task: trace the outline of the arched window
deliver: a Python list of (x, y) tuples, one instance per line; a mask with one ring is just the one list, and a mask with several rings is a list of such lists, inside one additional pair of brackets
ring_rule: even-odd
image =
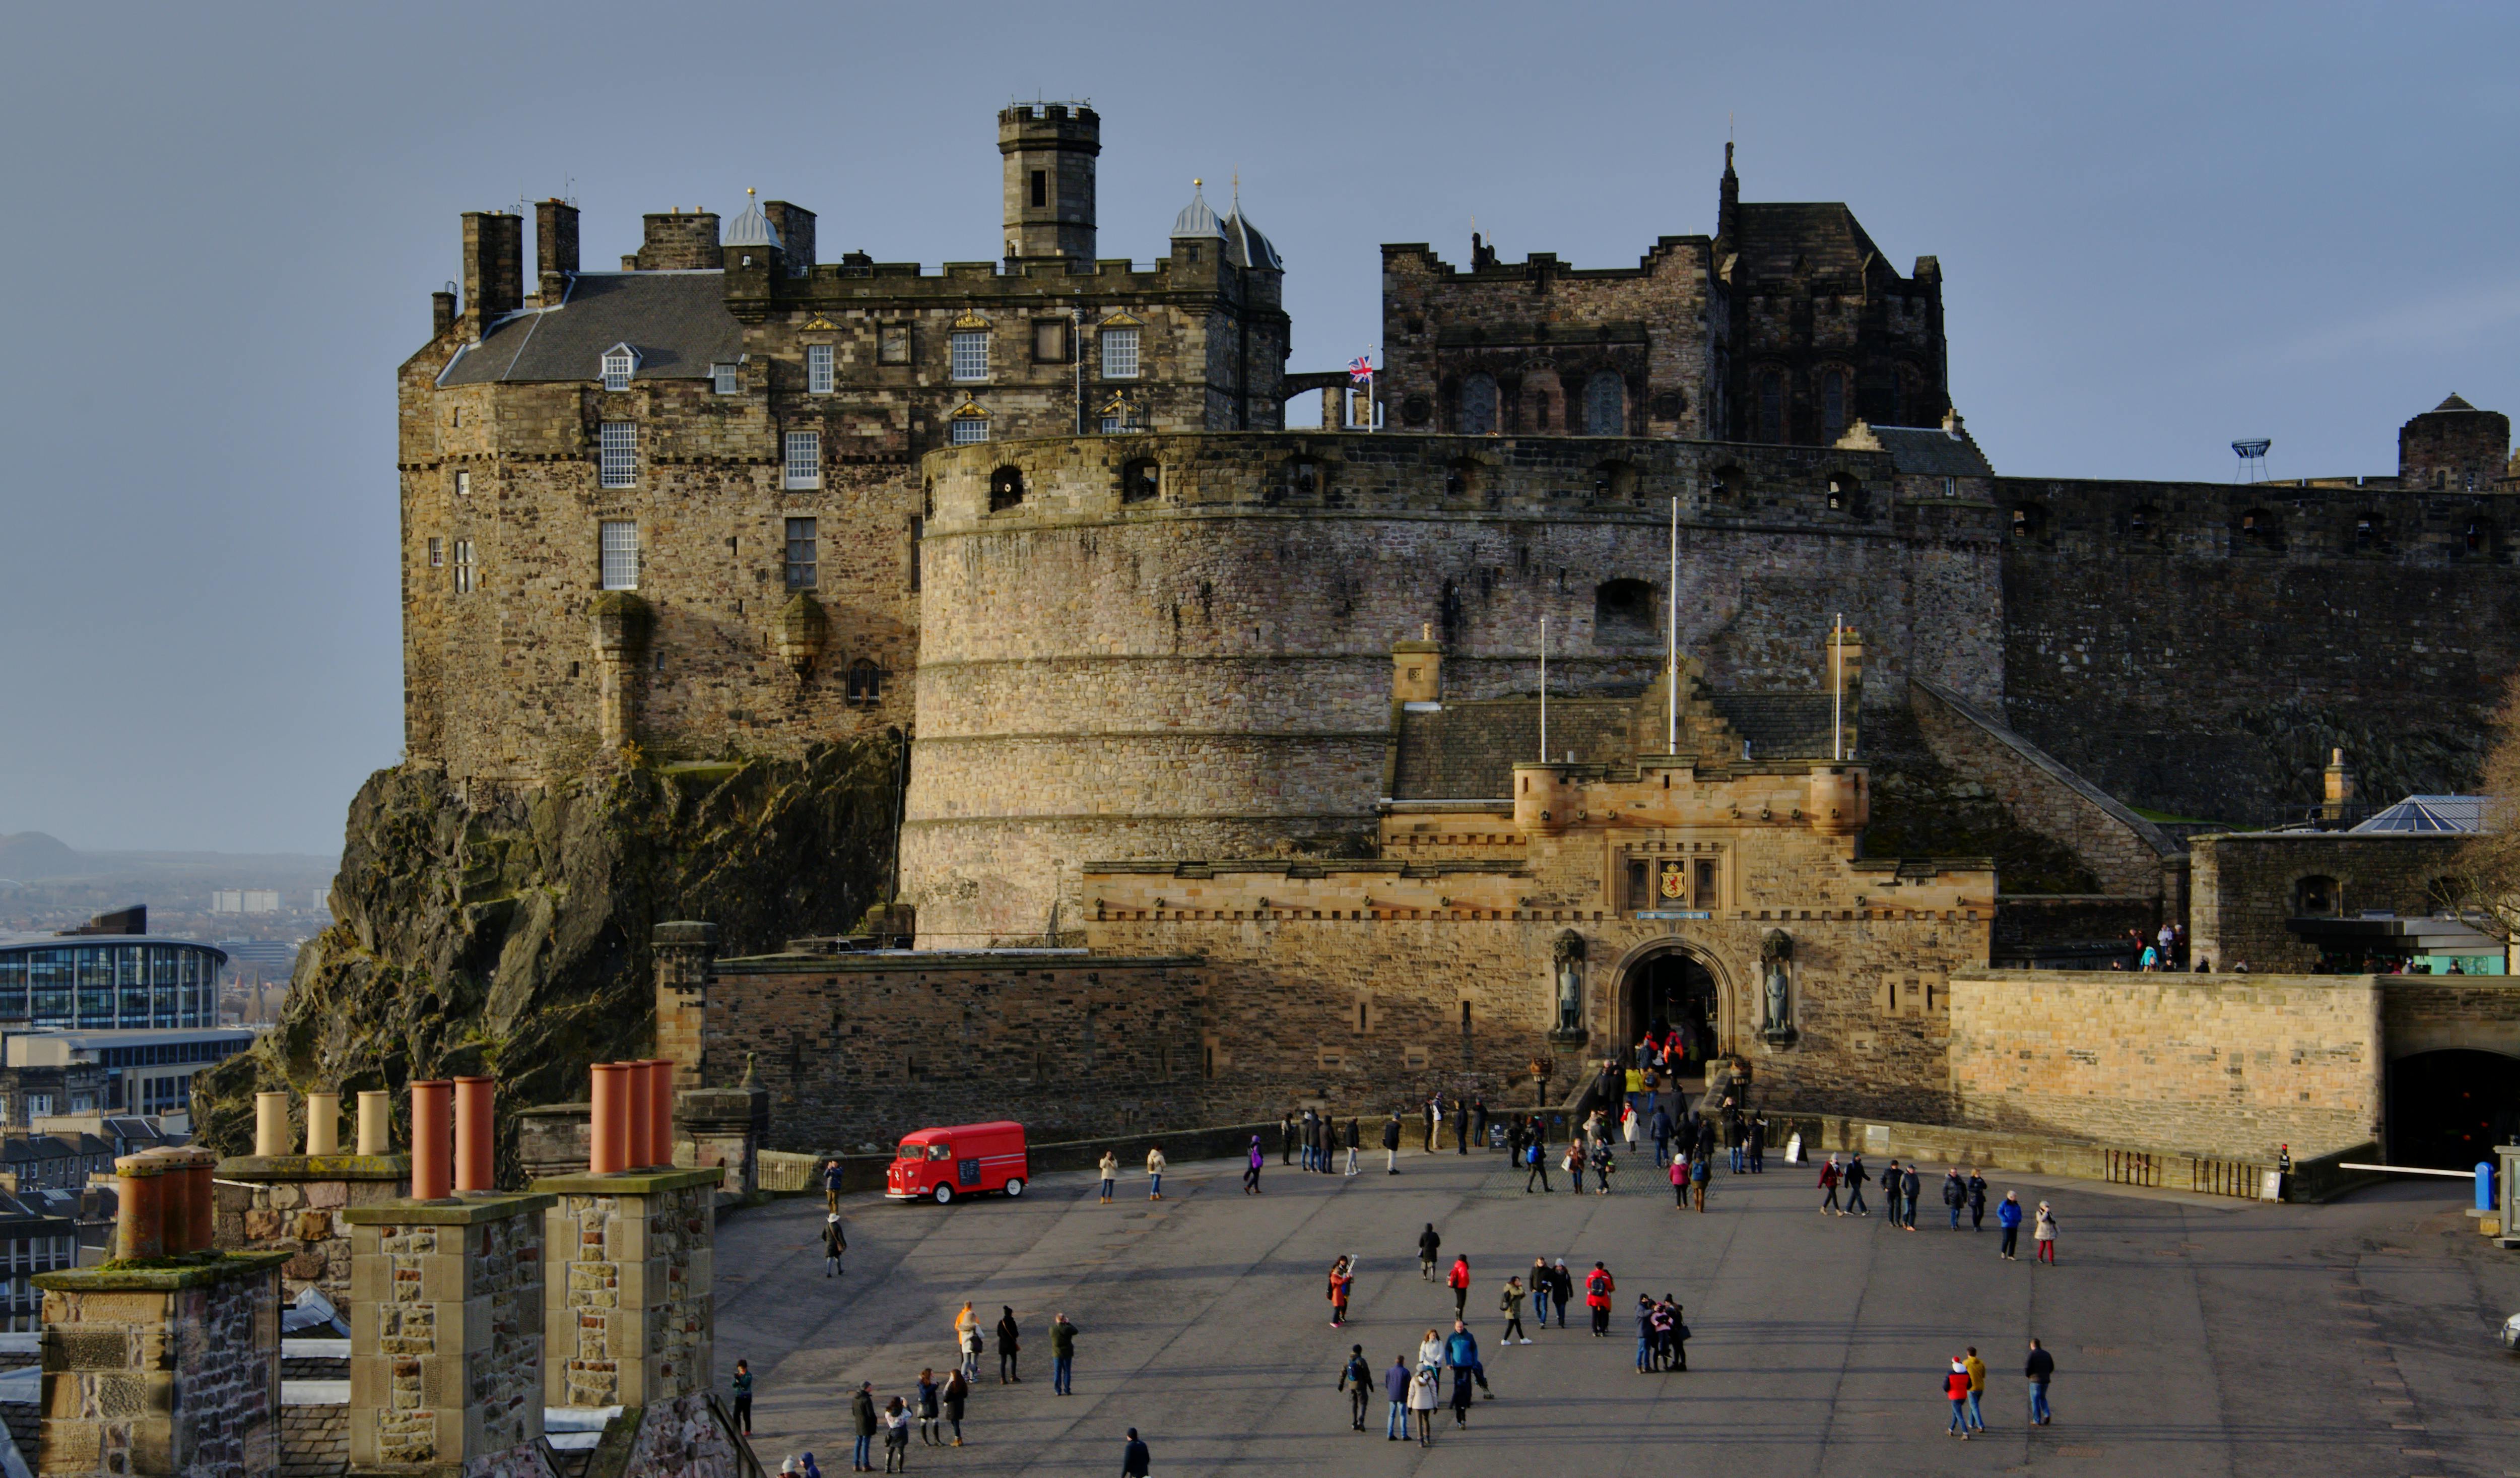
[(1850, 389), (1847, 374), (1843, 369), (1831, 367), (1820, 371), (1818, 388), (1823, 444), (1834, 444), (1845, 433), (1849, 417)]
[(1122, 503), (1139, 503), (1155, 500), (1160, 492), (1160, 465), (1152, 459), (1141, 458), (1125, 463), (1121, 473), (1120, 493)]
[(1739, 502), (1743, 494), (1743, 471), (1737, 466), (1729, 464), (1714, 469), (1708, 486), (1709, 500), (1718, 505), (1731, 505)]
[(1754, 439), (1775, 444), (1785, 440), (1785, 381), (1781, 371), (1770, 369), (1758, 373), (1754, 389), (1755, 420)]
[(1486, 435), (1497, 431), (1499, 396), (1497, 382), (1486, 374), (1476, 374), (1463, 381), (1460, 393), (1459, 432), (1467, 435)]
[(1311, 458), (1297, 458), (1288, 465), (1288, 488), (1291, 493), (1298, 496), (1311, 496), (1317, 493), (1320, 487), (1320, 475), (1319, 464)]
[(2293, 890), (2293, 909), (2295, 917), (2337, 916), (2341, 908), (2342, 896), (2336, 879), (2327, 876), (2316, 875), (2297, 880)]
[(1019, 505), (1025, 498), (1025, 485), (1023, 476), (1019, 469), (1010, 466), (997, 468), (991, 475), (989, 488), (989, 510), (993, 513), (1012, 509)]
[(1600, 645), (1623, 645), (1655, 638), (1654, 587), (1643, 580), (1621, 578), (1600, 583), (1596, 592), (1595, 641)]
[(862, 657), (850, 663), (846, 676), (846, 701), (852, 704), (873, 704), (880, 702), (881, 670), (872, 659)]
[(1594, 436), (1622, 436), (1626, 434), (1625, 386), (1620, 376), (1605, 370), (1597, 372), (1588, 380), (1585, 391), (1586, 434)]

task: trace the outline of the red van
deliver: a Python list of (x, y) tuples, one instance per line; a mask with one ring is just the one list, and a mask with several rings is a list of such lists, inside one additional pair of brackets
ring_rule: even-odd
[(922, 1130), (904, 1136), (886, 1176), (886, 1198), (901, 1200), (931, 1198), (942, 1206), (960, 1196), (999, 1190), (1011, 1197), (1022, 1195), (1029, 1174), (1027, 1145), (1022, 1125), (1002, 1121)]

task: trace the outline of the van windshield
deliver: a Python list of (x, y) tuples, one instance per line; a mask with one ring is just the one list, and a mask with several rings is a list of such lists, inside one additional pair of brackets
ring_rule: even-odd
[(904, 1142), (898, 1148), (897, 1158), (902, 1161), (917, 1161), (925, 1158), (928, 1147), (923, 1144)]

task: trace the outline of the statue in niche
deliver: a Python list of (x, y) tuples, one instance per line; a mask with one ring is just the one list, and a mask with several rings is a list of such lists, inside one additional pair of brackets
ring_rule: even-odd
[(1761, 954), (1765, 1009), (1762, 1029), (1771, 1039), (1791, 1035), (1789, 989), (1789, 966), (1793, 947), (1791, 938), (1782, 930), (1770, 930), (1762, 942)]
[(1572, 930), (1565, 930), (1555, 939), (1552, 949), (1557, 998), (1556, 1029), (1558, 1034), (1577, 1035), (1583, 1034), (1583, 963), (1586, 943), (1581, 935)]

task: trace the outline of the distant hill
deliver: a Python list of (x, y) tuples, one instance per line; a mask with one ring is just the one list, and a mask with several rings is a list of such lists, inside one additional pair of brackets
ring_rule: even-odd
[(76, 875), (89, 869), (79, 854), (62, 841), (48, 834), (31, 831), (0, 836), (0, 877), (25, 881)]

